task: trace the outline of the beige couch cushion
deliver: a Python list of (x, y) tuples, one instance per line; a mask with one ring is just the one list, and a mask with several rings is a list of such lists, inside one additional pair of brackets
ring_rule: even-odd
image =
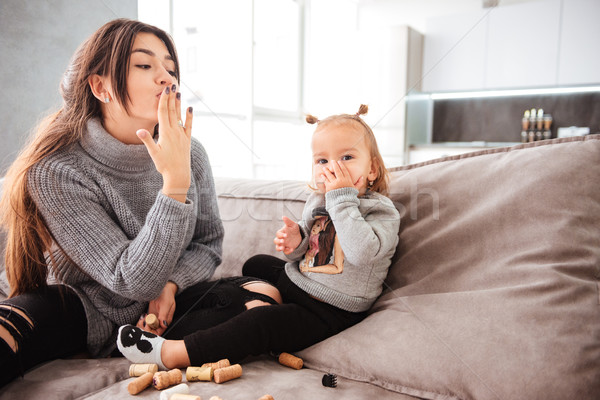
[(498, 399), (593, 399), (600, 393), (600, 306), (599, 287), (600, 263), (600, 136), (551, 141), (461, 156), (400, 168), (393, 172), (391, 197), (401, 211), (400, 244), (386, 284), (387, 288), (365, 321), (302, 352), (306, 365), (423, 398)]
[(273, 241), (276, 231), (280, 229), (283, 224), (282, 219), (284, 215), (296, 221), (301, 219), (303, 207), (310, 192), (307, 184), (296, 181), (268, 181), (227, 178), (219, 178), (215, 180), (220, 213), (225, 231), (223, 246), (223, 260), (222, 265), (218, 267), (214, 277), (239, 276), (242, 271), (243, 263), (252, 256), (258, 254), (269, 254), (283, 258), (283, 254), (275, 252), (275, 247)]

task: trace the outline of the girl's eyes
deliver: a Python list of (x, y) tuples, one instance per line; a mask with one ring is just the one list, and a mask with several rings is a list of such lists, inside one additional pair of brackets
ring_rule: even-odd
[[(350, 155), (345, 155), (341, 157), (341, 161), (348, 161), (354, 158)], [(328, 160), (326, 159), (319, 159), (315, 162), (318, 164), (327, 164), (328, 162)]]

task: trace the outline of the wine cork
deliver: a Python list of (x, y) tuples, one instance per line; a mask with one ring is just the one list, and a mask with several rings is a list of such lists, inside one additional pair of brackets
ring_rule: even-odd
[(158, 365), (156, 364), (131, 364), (129, 369), (129, 373), (130, 377), (138, 377), (143, 375), (144, 373), (149, 372), (154, 373), (158, 372)]
[(222, 400), (220, 397), (216, 396), (212, 396), (209, 400)]
[(182, 379), (182, 371), (178, 369), (174, 369), (169, 371), (161, 371), (154, 374), (152, 382), (153, 385), (156, 389), (161, 390), (174, 385), (181, 383)]
[(206, 363), (202, 365), (203, 368), (210, 367), (214, 370), (213, 371), (217, 370), (221, 368), (229, 367), (231, 365), (229, 360), (227, 359), (222, 359), (217, 362), (211, 363)]
[(211, 381), (213, 378), (213, 367), (188, 367), (186, 370), (186, 379), (188, 382), (197, 381)]
[(139, 393), (151, 385), (153, 380), (153, 372), (148, 372), (135, 379), (128, 384), (128, 391), (131, 395), (135, 395)]
[(242, 374), (242, 368), (240, 364), (236, 364), (231, 366), (223, 368), (218, 369), (214, 371), (214, 381), (217, 383), (223, 383), (236, 378), (240, 377)]
[(301, 369), (303, 366), (303, 360), (288, 353), (285, 353), (285, 352), (280, 354), (279, 359), (279, 363), (281, 364), (297, 370)]
[(174, 394), (168, 399), (171, 400), (201, 400), (201, 397), (196, 395), (184, 394)]
[(159, 328), (160, 324), (158, 319), (156, 315), (154, 314), (148, 314), (145, 319), (145, 321), (148, 327), (152, 328), (150, 329), (155, 329)]
[(172, 387), (165, 390), (161, 391), (159, 400), (169, 400), (173, 394), (188, 394), (189, 392), (189, 387), (186, 383), (182, 383), (180, 384)]
[(273, 396), (269, 395), (270, 394), (266, 394), (264, 395), (257, 400), (274, 400)]

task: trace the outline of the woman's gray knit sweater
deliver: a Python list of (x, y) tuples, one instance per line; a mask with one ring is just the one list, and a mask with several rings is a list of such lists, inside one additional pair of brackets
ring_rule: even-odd
[(205, 150), (199, 142), (192, 140), (191, 158), (192, 177), (186, 203), (181, 203), (162, 194), (162, 177), (157, 171), (144, 145), (125, 145), (106, 132), (98, 119), (89, 120), (82, 141), (67, 149), (63, 149), (38, 163), (28, 174), (28, 188), (56, 242), (68, 257), (55, 251), (56, 280), (73, 288), (82, 300), (88, 319), (88, 350), (95, 356), (105, 356), (115, 348), (116, 329), (123, 324), (135, 324), (142, 313), (146, 311), (148, 302), (156, 298), (168, 281), (174, 281), (181, 292), (195, 283), (210, 279), (221, 260), (223, 229), (219, 214), (212, 174)]

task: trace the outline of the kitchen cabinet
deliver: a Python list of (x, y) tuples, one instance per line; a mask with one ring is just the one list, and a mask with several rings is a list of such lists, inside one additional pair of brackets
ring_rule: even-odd
[(600, 25), (597, 20), (600, 15), (600, 0), (569, 0), (563, 2), (562, 24), (560, 43), (560, 58), (558, 64), (558, 84), (562, 86), (600, 83), (600, 53), (597, 49), (600, 38)]
[(488, 12), (478, 11), (469, 13), (428, 19), (424, 43), (422, 91), (426, 92), (443, 91), (474, 90), (483, 88), (485, 75), (486, 37)]
[(596, 22), (600, 11), (600, 0), (544, 0), (502, 6), (454, 16), (436, 17), (428, 20), (424, 43), (423, 80), (423, 92), (434, 92), (547, 87), (575, 85), (594, 85), (600, 83), (600, 52), (596, 51), (600, 35), (600, 25)]
[(503, 89), (519, 87), (540, 87), (555, 86), (557, 77), (557, 62), (559, 50), (559, 37), (561, 0), (547, 0), (494, 8), (489, 15), (489, 30), (487, 42), (485, 81), (484, 89)]

